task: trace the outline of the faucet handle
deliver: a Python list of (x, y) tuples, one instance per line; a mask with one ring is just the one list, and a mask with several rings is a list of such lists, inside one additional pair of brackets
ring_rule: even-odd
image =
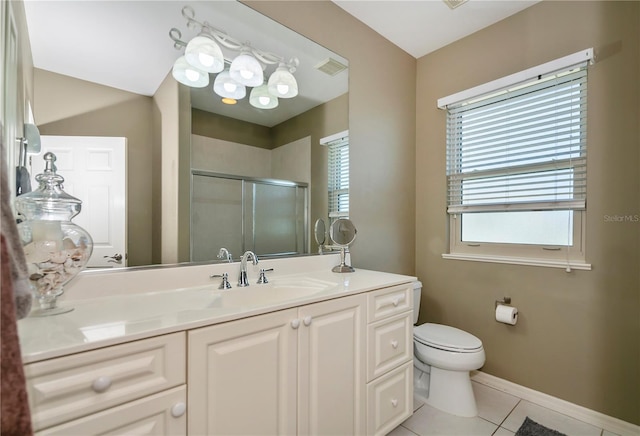
[(273, 271), (275, 269), (271, 268), (267, 269), (261, 268), (259, 274), (259, 278), (257, 282), (257, 284), (264, 284), (268, 283), (268, 280), (265, 274), (267, 272)]
[(222, 280), (218, 288), (219, 289), (231, 289), (231, 285), (229, 282), (228, 277), (228, 273), (224, 272), (226, 273), (220, 274), (211, 275), (210, 278), (218, 278), (218, 277), (222, 278)]

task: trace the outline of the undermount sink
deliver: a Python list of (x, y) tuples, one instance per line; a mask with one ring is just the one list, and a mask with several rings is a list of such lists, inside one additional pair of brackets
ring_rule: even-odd
[[(256, 308), (276, 305), (305, 298), (336, 287), (337, 283), (302, 277), (284, 277), (265, 284), (252, 283), (247, 287), (234, 287), (228, 290), (219, 290), (216, 285), (211, 286), (171, 291), (162, 291), (110, 299), (110, 304), (118, 308), (115, 312), (118, 319), (138, 320), (173, 314), (179, 314), (201, 312), (203, 316), (208, 316), (216, 309), (222, 309), (226, 312), (242, 308)], [(96, 323), (103, 323), (113, 321), (113, 314), (91, 310), (86, 312)], [(82, 308), (85, 304), (76, 303), (76, 317), (85, 312)]]
[(335, 283), (313, 279), (301, 278), (282, 278), (266, 284), (258, 284), (243, 288), (234, 288), (229, 290), (217, 292), (216, 297), (212, 303), (206, 306), (211, 308), (218, 307), (233, 307), (262, 306), (281, 303), (290, 300), (294, 300), (310, 296), (337, 286)]

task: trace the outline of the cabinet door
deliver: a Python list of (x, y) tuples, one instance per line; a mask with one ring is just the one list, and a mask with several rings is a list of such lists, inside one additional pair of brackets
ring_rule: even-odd
[(290, 324), (296, 317), (297, 309), (290, 309), (282, 311), (239, 320), (200, 329), (189, 332), (188, 402), (189, 406), (188, 423), (189, 434), (197, 435), (231, 435), (296, 434), (296, 361), (297, 349), (296, 342), (297, 330)]
[(318, 435), (331, 434), (338, 435), (365, 434), (365, 375), (366, 371), (365, 350), (366, 315), (365, 310), (366, 297), (362, 294), (304, 306), (299, 309), (300, 325), (299, 333), (298, 424), (298, 433)]

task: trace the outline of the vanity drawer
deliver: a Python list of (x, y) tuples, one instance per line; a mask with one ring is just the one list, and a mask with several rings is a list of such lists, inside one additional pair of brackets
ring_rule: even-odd
[(373, 322), (412, 309), (413, 289), (413, 283), (409, 283), (382, 289), (368, 293), (368, 322)]
[(93, 435), (98, 434), (121, 435), (170, 435), (175, 436), (186, 435), (187, 422), (186, 407), (186, 386), (182, 386), (153, 395), (66, 423), (37, 432), (35, 436), (54, 435), (64, 436), (75, 435)]
[(413, 353), (412, 328), (412, 312), (405, 312), (405, 313), (368, 325), (368, 338), (367, 381), (370, 381), (405, 362), (412, 359)]
[(391, 371), (368, 385), (367, 390), (367, 412), (367, 435), (384, 435), (388, 433), (413, 414), (413, 364), (411, 360), (395, 370)]
[(59, 424), (183, 384), (186, 378), (185, 332), (142, 340), (26, 365), (25, 371), (29, 401), (34, 431)]

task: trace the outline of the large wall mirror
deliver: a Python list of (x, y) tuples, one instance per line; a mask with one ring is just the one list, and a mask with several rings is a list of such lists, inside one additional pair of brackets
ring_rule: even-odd
[[(134, 1), (27, 1), (25, 5), (35, 68), (35, 122), (43, 136), (114, 136), (127, 138), (127, 241), (128, 267), (196, 261), (215, 261), (222, 245), (238, 258), (244, 250), (253, 250), (259, 255), (289, 255), (318, 252), (311, 223), (320, 218), (327, 219), (327, 151), (319, 140), (348, 130), (348, 60), (237, 1)], [(233, 105), (224, 104), (211, 88), (217, 74), (211, 72), (209, 86), (194, 89), (177, 83), (171, 75), (171, 66), (185, 51), (175, 49), (169, 33), (172, 28), (178, 29), (181, 42), (189, 42), (201, 29), (188, 26), (182, 11), (190, 5), (197, 21), (206, 23), (239, 41), (288, 60), (295, 58), (299, 61), (293, 73), (300, 93), (294, 98), (280, 98), (277, 109), (258, 109), (249, 103), (251, 89)], [(237, 50), (220, 45), (227, 64), (240, 54)], [(166, 210), (174, 201), (177, 205), (176, 220), (166, 219)], [(175, 163), (166, 157), (172, 134), (176, 137), (173, 153)], [(174, 249), (167, 244), (167, 231), (181, 239)], [(265, 81), (279, 64), (264, 64)], [(172, 186), (171, 170), (179, 173), (180, 187)], [(119, 85), (118, 80), (128, 75), (130, 85)]]

